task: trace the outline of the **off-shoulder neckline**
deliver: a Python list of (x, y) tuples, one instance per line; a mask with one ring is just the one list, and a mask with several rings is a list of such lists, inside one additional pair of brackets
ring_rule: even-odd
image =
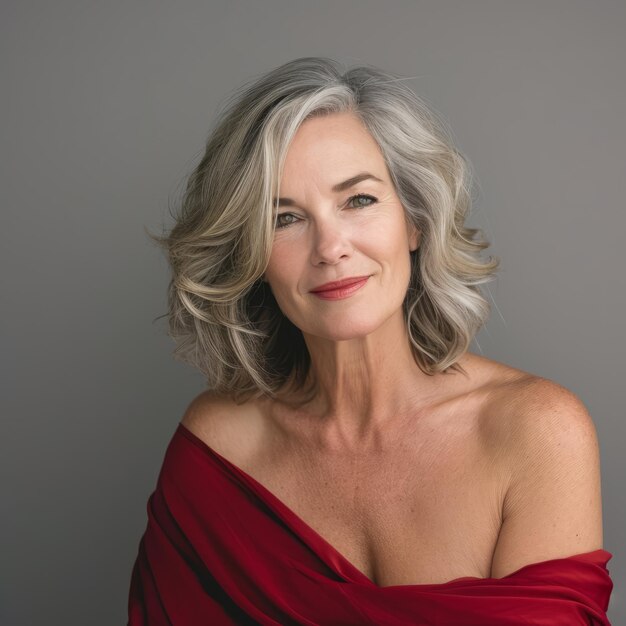
[(459, 584), (490, 583), (496, 584), (500, 581), (504, 581), (517, 576), (529, 569), (564, 560), (572, 560), (595, 563), (599, 559), (607, 561), (613, 557), (612, 553), (602, 548), (590, 551), (528, 564), (501, 578), (466, 576), (460, 577), (441, 583), (419, 583), (413, 584), (381, 586), (373, 581), (338, 550), (316, 531), (294, 511), (269, 489), (245, 471), (219, 453), (184, 425), (181, 421), (175, 433), (184, 437), (206, 454), (220, 462), (240, 476), (246, 482), (262, 495), (265, 502), (269, 501), (273, 509), (277, 509), (283, 519), (298, 527), (298, 532), (304, 532), (316, 542), (324, 547), (331, 556), (330, 562), (343, 574), (362, 583), (382, 589), (389, 589), (399, 587), (413, 587), (421, 589), (431, 589)]

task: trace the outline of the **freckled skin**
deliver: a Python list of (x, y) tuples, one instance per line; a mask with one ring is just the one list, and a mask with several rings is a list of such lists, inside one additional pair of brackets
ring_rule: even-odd
[[(278, 197), (291, 199), (291, 206), (281, 206), (265, 277), (281, 310), (302, 332), (309, 352), (315, 395), (306, 404), (264, 398), (237, 405), (230, 400), (202, 393), (182, 422), (215, 450), (256, 479), (366, 576), (380, 586), (445, 582), (462, 577), (503, 577), (524, 565), (600, 547), (602, 539), (598, 456), (591, 422), (585, 411), (556, 385), (525, 372), (466, 351), (457, 361), (463, 370), (427, 375), (414, 363), (402, 309), (410, 277), (412, 252), (421, 245), (421, 233), (405, 220), (404, 209), (392, 185), (381, 150), (357, 117), (346, 112), (309, 120), (300, 127), (287, 153)], [(309, 291), (326, 282), (362, 275), (370, 276), (366, 284), (347, 298), (327, 302)], [(338, 192), (332, 188), (365, 171), (381, 180), (364, 180)]]

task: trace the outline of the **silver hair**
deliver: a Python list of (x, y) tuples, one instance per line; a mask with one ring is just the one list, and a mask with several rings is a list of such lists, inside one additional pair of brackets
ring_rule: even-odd
[(479, 229), (464, 226), (471, 204), (471, 173), (469, 163), (454, 146), (445, 123), (411, 90), (402, 77), (367, 65), (344, 70), (337, 61), (322, 57), (302, 57), (284, 64), (235, 92), (232, 101), (219, 114), (201, 160), (190, 176), (172, 228), (162, 236), (152, 236), (167, 252), (172, 273), (168, 291), (169, 335), (175, 339), (174, 357), (198, 368), (206, 377), (209, 389), (242, 402), (250, 398), (302, 392), (311, 394), (315, 386), (306, 386), (311, 361), (301, 331), (281, 312), (263, 275), (272, 249), (275, 214), (273, 199), (277, 197), (286, 152), (301, 123), (314, 116), (350, 111), (360, 119), (379, 146), (407, 220), (421, 231), (420, 247), (411, 254), (411, 276), (403, 308), (413, 356), (420, 369), (428, 374), (462, 368), (457, 362), (489, 316), (490, 306), (479, 287), (494, 277), (500, 258), (479, 259), (480, 252), (489, 245)]

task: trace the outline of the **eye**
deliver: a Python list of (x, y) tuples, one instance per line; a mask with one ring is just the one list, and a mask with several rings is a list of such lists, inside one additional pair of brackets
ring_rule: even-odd
[[(300, 220), (293, 213), (281, 213), (276, 216), (275, 221), (275, 229), (278, 230), (283, 229), (295, 223)], [(349, 207), (350, 208), (365, 208), (377, 202), (377, 198), (374, 197), (367, 194), (356, 194), (348, 199), (347, 205), (356, 200), (358, 201), (357, 206)], [(362, 202), (363, 200), (367, 201), (364, 205)], [(286, 220), (285, 218), (292, 218), (294, 219)], [(284, 218), (286, 221), (281, 222)]]
[[(354, 200), (358, 200), (357, 206), (350, 208), (363, 208), (375, 203), (378, 200), (374, 197), (366, 194), (358, 194), (349, 198), (348, 204)], [(370, 203), (364, 204), (359, 201), (366, 200), (372, 201)]]
[[(290, 213), (281, 213), (276, 216), (275, 225), (275, 229), (281, 229), (286, 227), (292, 224), (297, 220), (295, 215)], [(283, 223), (280, 222), (281, 218), (285, 218), (286, 217), (290, 217), (294, 218), (294, 220)]]

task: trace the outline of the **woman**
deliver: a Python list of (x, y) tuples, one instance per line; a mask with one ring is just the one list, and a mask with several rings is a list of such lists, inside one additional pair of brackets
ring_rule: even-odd
[(499, 260), (481, 260), (478, 253), (489, 245), (463, 224), (471, 204), (468, 163), (453, 146), (445, 127), (399, 78), (368, 66), (341, 72), (338, 64), (326, 58), (300, 58), (275, 69), (247, 88), (221, 117), (189, 182), (175, 226), (163, 239), (173, 271), (169, 295), (170, 329), (179, 342), (176, 354), (204, 371), (209, 388), (191, 402), (170, 443), (148, 509), (148, 523), (133, 572), (129, 602), (129, 624), (609, 624), (605, 614), (612, 586), (605, 563), (613, 556), (602, 548), (600, 469), (595, 426), (579, 398), (556, 383), (469, 352), (468, 347), (490, 312), (479, 286), (492, 278)]

